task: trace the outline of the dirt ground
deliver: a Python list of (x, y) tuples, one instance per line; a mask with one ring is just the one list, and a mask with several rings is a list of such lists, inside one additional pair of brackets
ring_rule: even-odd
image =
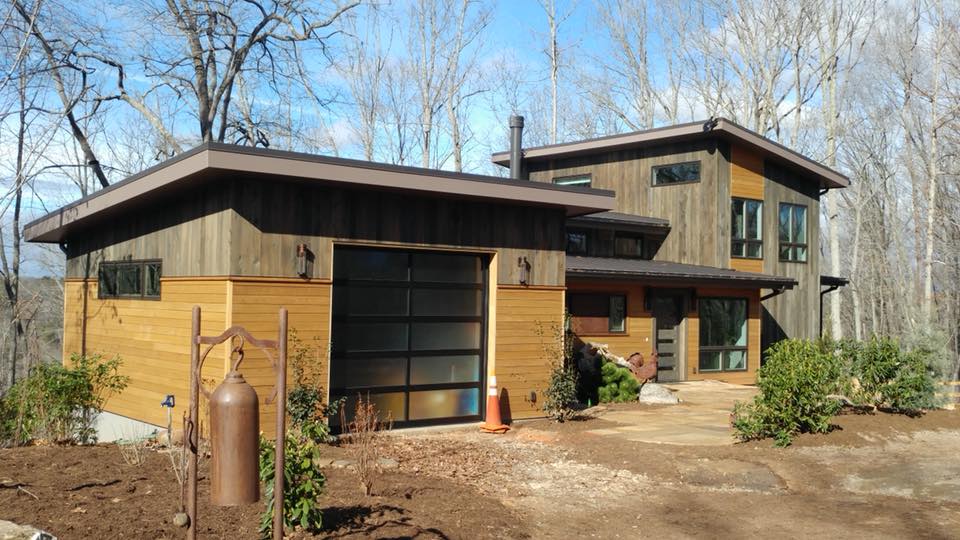
[[(789, 449), (774, 448), (769, 441), (710, 447), (662, 445), (598, 437), (588, 432), (611, 423), (601, 417), (559, 424), (542, 420), (519, 424), (504, 436), (485, 435), (466, 429), (390, 433), (383, 439), (383, 455), (398, 462), (375, 482), (373, 498), (361, 496), (355, 474), (348, 468), (327, 467), (327, 491), (323, 497), (325, 529), (318, 537), (349, 538), (627, 538), (658, 536), (674, 538), (733, 537), (956, 538), (960, 527), (960, 412), (934, 411), (916, 419), (888, 414), (837, 416), (838, 429), (827, 435), (801, 435)], [(90, 447), (53, 448), (43, 447), (0, 450), (0, 518), (46, 529), (62, 538), (181, 538), (183, 533), (171, 524), (180, 494), (166, 455), (150, 450), (142, 466), (125, 465), (115, 445)], [(255, 538), (261, 507), (216, 508), (206, 505), (206, 482), (201, 483), (200, 527), (204, 538)], [(350, 446), (328, 448), (330, 459), (350, 459)]]

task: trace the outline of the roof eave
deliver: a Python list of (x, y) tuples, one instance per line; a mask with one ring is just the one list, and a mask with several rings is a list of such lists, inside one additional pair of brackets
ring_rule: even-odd
[(768, 279), (747, 276), (741, 277), (716, 277), (672, 274), (651, 272), (638, 273), (609, 271), (595, 271), (576, 269), (572, 270), (568, 269), (566, 273), (567, 278), (595, 278), (619, 280), (635, 280), (639, 279), (659, 281), (680, 282), (696, 285), (706, 285), (731, 284), (747, 288), (791, 289), (797, 285), (797, 281), (790, 278), (776, 279), (772, 276)]

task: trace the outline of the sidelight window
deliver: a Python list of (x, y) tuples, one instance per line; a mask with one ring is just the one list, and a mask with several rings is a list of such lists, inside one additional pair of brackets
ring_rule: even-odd
[(806, 262), (808, 246), (807, 241), (807, 206), (785, 203), (780, 203), (779, 212), (779, 257), (780, 261), (799, 262)]
[(732, 203), (731, 228), (731, 255), (734, 257), (759, 259), (763, 257), (762, 226), (762, 201), (757, 200), (733, 198)]

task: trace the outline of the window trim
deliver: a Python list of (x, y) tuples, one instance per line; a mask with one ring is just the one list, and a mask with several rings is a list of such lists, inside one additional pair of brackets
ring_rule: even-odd
[[(701, 344), (702, 335), (698, 335), (697, 344), (698, 344), (697, 359), (697, 373), (741, 373), (749, 371), (750, 318), (750, 298), (739, 296), (705, 296), (697, 298), (697, 317), (699, 322), (702, 318), (700, 308), (700, 303), (704, 300), (735, 300), (744, 302), (746, 306), (745, 313), (745, 322), (746, 330), (745, 335), (746, 345), (742, 346), (705, 346)], [(728, 369), (724, 367), (723, 358), (721, 354), (720, 369), (715, 370), (711, 369), (706, 370), (701, 368), (701, 360), (703, 352), (727, 352), (729, 351), (744, 351), (744, 365), (743, 369)], [(703, 328), (702, 324), (698, 324), (699, 328)]]
[[(651, 165), (650, 182), (652, 187), (663, 187), (689, 184), (700, 183), (702, 178), (702, 160), (698, 159), (652, 166)], [(695, 163), (699, 166), (698, 176), (697, 180), (665, 183), (656, 183), (656, 171), (659, 169), (676, 166), (692, 164)]]
[[(591, 188), (593, 183), (592, 180), (592, 173), (588, 172), (589, 173), (574, 174), (559, 176), (551, 178), (554, 185), (560, 185), (572, 187)], [(559, 181), (577, 178), (585, 178), (589, 179), (586, 185), (580, 184), (563, 184), (559, 182)]]
[[(124, 300), (142, 300), (157, 301), (161, 300), (162, 292), (162, 259), (139, 259), (133, 260), (102, 261), (98, 263), (97, 276), (97, 298), (101, 300), (115, 300), (119, 299)], [(118, 293), (109, 295), (104, 294), (103, 287), (100, 286), (101, 276), (105, 267), (119, 268), (126, 266), (139, 266), (141, 274), (140, 279), (140, 286), (141, 290), (140, 294), (122, 294)], [(148, 277), (147, 266), (156, 264), (159, 268), (158, 285), (158, 290), (156, 295), (147, 295), (146, 281)]]
[[(806, 264), (809, 259), (809, 205), (780, 201), (778, 206), (777, 221), (777, 227), (778, 247), (777, 254), (779, 262)], [(784, 206), (795, 208), (804, 208), (804, 242), (791, 242), (782, 240), (780, 236), (780, 212)], [(802, 260), (798, 259), (784, 258), (782, 255), (783, 247), (793, 248), (802, 247), (805, 249), (805, 256)], [(787, 229), (792, 231), (793, 214), (792, 210), (790, 214), (791, 226)]]
[[(583, 333), (584, 336), (629, 336), (629, 295), (624, 291), (575, 290), (577, 291), (568, 291), (567, 298), (567, 302), (573, 296), (579, 295), (586, 296), (601, 296), (606, 298), (607, 312), (607, 332), (595, 332)], [(617, 331), (610, 330), (610, 302), (612, 297), (622, 297), (624, 309), (623, 324), (623, 331)], [(572, 331), (574, 315), (569, 309), (569, 304), (567, 304), (566, 309), (569, 316)]]
[[(763, 260), (764, 256), (763, 221), (764, 212), (763, 205), (764, 201), (759, 199), (746, 198), (742, 197), (731, 197), (731, 219), (732, 217), (732, 205), (736, 202), (756, 202), (760, 203), (760, 213), (758, 226), (758, 230), (760, 237), (759, 239), (735, 238), (733, 235), (733, 224), (731, 220), (731, 245), (731, 250), (730, 254), (731, 258), (753, 260)], [(755, 257), (747, 255), (740, 255), (734, 254), (733, 247), (733, 242), (740, 242), (747, 246), (752, 244), (756, 244), (760, 246), (760, 255)], [(746, 206), (744, 203), (744, 217), (743, 230), (746, 234)], [(748, 249), (745, 253), (749, 253)]]

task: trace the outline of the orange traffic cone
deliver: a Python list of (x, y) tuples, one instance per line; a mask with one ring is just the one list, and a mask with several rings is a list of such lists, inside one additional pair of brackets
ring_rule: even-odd
[(485, 422), (480, 427), (481, 431), (488, 433), (503, 433), (509, 430), (509, 426), (503, 424), (501, 418), (499, 399), (495, 376), (491, 375), (489, 379), (488, 396), (487, 401)]

